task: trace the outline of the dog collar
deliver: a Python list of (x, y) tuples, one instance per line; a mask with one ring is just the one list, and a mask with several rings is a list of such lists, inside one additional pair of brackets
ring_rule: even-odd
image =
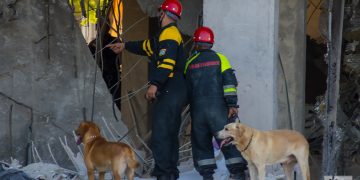
[(252, 134), (249, 142), (246, 147), (242, 150), (239, 151), (243, 152), (246, 151), (249, 147), (252, 141), (252, 140), (254, 133), (252, 129)]
[(86, 144), (94, 140), (97, 136), (95, 135), (92, 135), (92, 137), (91, 135), (89, 139), (86, 143)]

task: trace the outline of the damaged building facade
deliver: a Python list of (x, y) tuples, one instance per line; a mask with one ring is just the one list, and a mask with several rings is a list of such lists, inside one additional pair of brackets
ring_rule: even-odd
[[(226, 54), (234, 68), (239, 82), (238, 92), (240, 109), (239, 114), (241, 121), (251, 126), (262, 130), (279, 129), (294, 129), (300, 131), (308, 138), (314, 158), (310, 160), (313, 178), (318, 178), (330, 168), (334, 174), (360, 176), (355, 170), (360, 162), (359, 142), (360, 140), (358, 79), (359, 73), (359, 1), (310, 0), (306, 1), (296, 0), (287, 1), (233, 0), (222, 1), (214, 0), (181, 0), (184, 7), (183, 17), (179, 23), (179, 28), (183, 34), (185, 48), (188, 53), (192, 46), (191, 35), (200, 24), (213, 28), (215, 35), (215, 50)], [(75, 153), (80, 151), (73, 140), (73, 131), (82, 120), (93, 120), (100, 124), (103, 133), (108, 139), (117, 140), (123, 137), (137, 152), (138, 157), (143, 166), (138, 175), (146, 174), (153, 165), (150, 148), (151, 120), (148, 115), (150, 106), (144, 98), (148, 70), (147, 59), (126, 52), (121, 55), (121, 74), (115, 80), (117, 86), (110, 87), (102, 77), (104, 69), (94, 59), (102, 59), (103, 45), (96, 47), (95, 54), (89, 51), (88, 43), (103, 32), (94, 24), (79, 28), (78, 19), (73, 16), (74, 4), (64, 1), (35, 1), (27, 0), (17, 1), (8, 0), (0, 2), (0, 91), (0, 160), (10, 163), (11, 157), (19, 160), (22, 165), (38, 162), (52, 163), (74, 170), (78, 169), (64, 147), (69, 147)], [(162, 0), (123, 0), (122, 40), (139, 40), (154, 35), (158, 28), (157, 10)], [(180, 154), (182, 162), (191, 159), (190, 131), (188, 107), (184, 108), (182, 128), (179, 137), (181, 141)], [(322, 159), (329, 156), (335, 158), (335, 163), (328, 167), (322, 166)], [(330, 56), (335, 63), (334, 72), (328, 68)], [(115, 98), (111, 93), (115, 88), (122, 93)], [(328, 156), (324, 156), (323, 145), (329, 148)], [(81, 29), (89, 34), (86, 39), (82, 38)], [(336, 96), (329, 96), (329, 81), (332, 91)], [(332, 139), (328, 145), (322, 140)], [(336, 76), (328, 76), (330, 71)]]

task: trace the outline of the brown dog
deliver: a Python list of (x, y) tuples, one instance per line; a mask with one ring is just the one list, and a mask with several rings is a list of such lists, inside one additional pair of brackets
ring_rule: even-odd
[(309, 146), (307, 141), (302, 134), (295, 131), (287, 130), (261, 131), (247, 126), (238, 122), (227, 124), (218, 134), (217, 137), (224, 140), (222, 141), (221, 146), (228, 144), (234, 144), (246, 160), (247, 160), (251, 179), (254, 179), (265, 180), (265, 166), (278, 163), (282, 163), (285, 174), (288, 180), (293, 180), (293, 170), (296, 163), (298, 162), (300, 166), (303, 178), (303, 179), (310, 180), (310, 174), (308, 161), (309, 151)]
[(84, 121), (86, 122), (81, 122), (77, 130), (75, 131), (78, 137), (77, 144), (81, 144), (81, 141), (84, 145), (84, 159), (87, 170), (89, 180), (94, 180), (94, 173), (95, 169), (99, 171), (99, 179), (104, 180), (105, 171), (111, 168), (115, 180), (120, 180), (121, 176), (124, 172), (129, 180), (134, 180), (134, 172), (138, 165), (133, 151), (127, 144), (114, 142), (109, 142), (104, 139), (100, 134), (100, 130), (96, 124), (92, 122), (88, 122)]

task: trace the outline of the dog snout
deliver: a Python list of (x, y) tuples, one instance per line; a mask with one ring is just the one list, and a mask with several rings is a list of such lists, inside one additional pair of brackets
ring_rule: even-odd
[(222, 130), (217, 132), (216, 131), (215, 137), (218, 139), (225, 139), (224, 134), (224, 130)]

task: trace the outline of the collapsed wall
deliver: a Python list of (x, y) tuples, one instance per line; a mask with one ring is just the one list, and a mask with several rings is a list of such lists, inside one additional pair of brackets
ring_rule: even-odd
[[(112, 107), (112, 98), (104, 82), (92, 56), (73, 17), (71, 10), (66, 1), (56, 1), (9, 0), (0, 2), (0, 91), (0, 160), (8, 161), (11, 157), (19, 159), (23, 164), (41, 161), (53, 163), (49, 150), (50, 148), (59, 165), (65, 167), (72, 166), (58, 138), (66, 136), (68, 145), (77, 151), (72, 132), (78, 125), (81, 120), (93, 118), (100, 126), (102, 130), (112, 129), (118, 131), (120, 136), (127, 132), (127, 128), (121, 121), (117, 122), (114, 118)], [(103, 131), (103, 135), (110, 136), (110, 131)], [(106, 128), (104, 121), (108, 124), (111, 128)], [(97, 71), (96, 84), (95, 81), (95, 69)], [(117, 115), (120, 119), (120, 113), (116, 110)]]

